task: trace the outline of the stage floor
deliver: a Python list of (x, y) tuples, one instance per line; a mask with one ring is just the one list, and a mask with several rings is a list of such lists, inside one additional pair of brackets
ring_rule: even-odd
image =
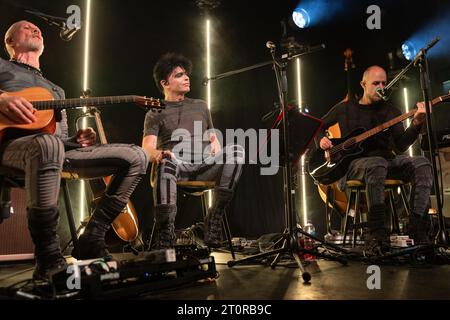
[[(307, 262), (306, 269), (312, 276), (310, 283), (305, 284), (301, 278), (300, 271), (293, 262), (285, 261), (274, 269), (260, 264), (251, 264), (239, 265), (229, 268), (226, 263), (231, 257), (229, 253), (213, 252), (219, 277), (213, 280), (202, 280), (170, 289), (154, 290), (130, 298), (133, 299), (182, 300), (373, 300), (412, 300), (432, 300), (450, 299), (450, 264), (425, 264), (379, 265), (380, 276), (377, 283), (373, 281), (374, 274), (368, 264), (358, 261), (349, 261), (348, 265), (344, 266), (338, 262), (323, 260)], [(3, 263), (0, 267), (0, 289), (31, 277), (33, 269), (32, 261), (19, 263)], [(133, 254), (114, 254), (115, 259), (133, 259)], [(375, 284), (380, 288), (368, 289), (368, 283)]]

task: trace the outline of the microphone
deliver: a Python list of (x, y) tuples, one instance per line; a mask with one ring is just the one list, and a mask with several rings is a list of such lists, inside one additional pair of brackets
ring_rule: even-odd
[(266, 47), (269, 49), (273, 50), (277, 47), (276, 46), (272, 41), (267, 41), (266, 43)]
[(386, 90), (380, 87), (376, 88), (376, 93), (385, 101), (389, 100), (388, 99)]
[(76, 28), (70, 28), (64, 23), (61, 29), (60, 34), (60, 38), (64, 41), (70, 41), (74, 35), (80, 28), (74, 27)]
[(439, 40), (440, 42), (440, 38), (438, 37), (435, 38), (429, 43), (425, 49), (425, 51), (427, 51), (433, 47)]
[(27, 12), (33, 15), (38, 17), (43, 20), (47, 22), (49, 25), (56, 26), (61, 29), (60, 32), (60, 38), (65, 41), (70, 41), (75, 33), (81, 28), (80, 26), (76, 26), (72, 28), (68, 27), (66, 23), (66, 19), (65, 18), (48, 15), (37, 11), (29, 10), (24, 10)]

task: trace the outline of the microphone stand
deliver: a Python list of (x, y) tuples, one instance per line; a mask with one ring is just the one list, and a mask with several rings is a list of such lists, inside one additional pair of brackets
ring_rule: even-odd
[[(234, 70), (212, 76), (208, 78), (208, 77), (203, 78), (202, 85), (206, 86), (210, 80), (218, 80), (234, 75), (269, 65), (273, 65), (274, 61), (270, 59), (270, 61), (263, 62), (239, 69)], [(321, 44), (316, 46), (301, 48), (303, 49), (298, 51), (293, 54), (289, 53), (285, 58), (291, 60), (302, 55), (303, 55), (315, 52), (325, 48), (325, 44)]]
[(425, 104), (427, 136), (428, 142), (428, 150), (431, 158), (430, 160), (432, 167), (434, 185), (434, 189), (436, 196), (438, 224), (439, 228), (435, 238), (435, 244), (448, 244), (448, 235), (445, 226), (445, 221), (443, 216), (442, 207), (443, 207), (439, 182), (439, 173), (438, 175), (436, 160), (438, 156), (436, 141), (436, 133), (432, 128), (430, 89), (430, 83), (428, 65), (426, 54), (440, 39), (435, 37), (425, 48), (421, 48), (419, 52), (413, 60), (382, 90), (377, 92), (383, 100), (388, 100), (388, 96), (386, 94), (393, 85), (402, 78), (402, 76), (414, 66), (418, 66), (420, 73), (420, 81), (423, 98)]
[[(283, 176), (284, 186), (285, 220), (286, 226), (281, 238), (272, 246), (275, 247), (282, 243), (281, 247), (241, 259), (228, 261), (227, 264), (230, 268), (237, 264), (276, 255), (271, 264), (273, 270), (284, 252), (287, 253), (294, 259), (301, 271), (303, 280), (308, 283), (311, 278), (311, 274), (305, 271), (301, 261), (300, 254), (307, 253), (333, 260), (338, 261), (345, 265), (347, 261), (340, 257), (330, 255), (319, 252), (315, 249), (305, 249), (299, 246), (298, 234), (302, 234), (324, 245), (323, 241), (305, 232), (296, 225), (296, 216), (293, 199), (295, 192), (293, 187), (292, 164), (289, 155), (289, 123), (287, 114), (288, 104), (288, 92), (287, 67), (289, 61), (299, 56), (324, 48), (324, 45), (315, 46), (314, 50), (309, 49), (295, 54), (289, 53), (282, 55), (280, 59), (276, 59), (274, 46), (269, 49), (272, 56), (272, 61), (263, 63), (218, 75), (210, 78), (205, 81), (219, 79), (245, 71), (251, 70), (265, 65), (272, 64), (275, 73), (279, 98), (280, 113), (282, 114), (283, 129), (284, 157)], [(326, 245), (337, 251), (348, 253), (347, 251), (335, 245), (326, 243)]]
[(26, 12), (38, 17), (42, 19), (52, 26), (56, 26), (60, 28), (64, 28), (66, 25), (65, 20), (66, 22), (66, 19), (61, 17), (58, 17), (42, 13), (42, 12), (31, 10), (25, 10)]
[(431, 162), (434, 182), (434, 189), (436, 197), (438, 224), (439, 228), (434, 240), (436, 244), (448, 244), (448, 234), (445, 227), (445, 221), (443, 216), (442, 207), (443, 207), (439, 182), (439, 176), (436, 161), (438, 156), (436, 140), (437, 142), (436, 133), (432, 128), (430, 89), (430, 84), (428, 62), (426, 54), (431, 47), (440, 40), (436, 37), (426, 48), (422, 48), (414, 60), (415, 64), (419, 66), (420, 74), (420, 81), (426, 113), (426, 120), (428, 144), (429, 153), (431, 158)]

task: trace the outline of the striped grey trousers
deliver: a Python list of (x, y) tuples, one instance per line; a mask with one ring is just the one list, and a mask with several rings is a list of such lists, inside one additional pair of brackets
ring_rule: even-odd
[(38, 207), (44, 208), (56, 206), (60, 187), (60, 173), (63, 169), (77, 174), (83, 178), (96, 178), (105, 176), (114, 175), (108, 187), (107, 194), (123, 202), (127, 202), (130, 196), (146, 171), (148, 160), (144, 151), (139, 146), (123, 144), (108, 144), (74, 149), (66, 152), (62, 140), (56, 136), (45, 134), (38, 134), (23, 137), (9, 141), (2, 146), (0, 152), (1, 165), (24, 171), (25, 177), (25, 186), (27, 197), (27, 208)]
[(412, 187), (410, 202), (412, 212), (418, 215), (424, 215), (428, 206), (430, 193), (433, 183), (432, 168), (428, 159), (422, 156), (416, 156), (398, 155), (393, 159), (387, 160), (381, 157), (365, 157), (353, 160), (350, 165), (347, 174), (339, 182), (340, 189), (344, 190), (346, 180), (356, 179), (364, 181), (366, 185), (366, 190), (369, 207), (376, 205), (383, 204), (385, 200), (384, 189), (384, 183), (385, 179), (397, 179), (411, 183)]
[[(171, 159), (167, 159), (162, 163), (158, 167), (155, 185), (153, 189), (154, 201), (154, 205), (167, 204), (176, 205), (177, 197), (177, 181), (216, 181), (216, 188), (223, 189), (234, 190), (242, 172), (242, 168), (245, 158), (245, 151), (240, 145), (227, 145), (214, 157), (206, 159), (201, 164), (193, 163), (178, 162)], [(216, 161), (218, 159), (223, 161)]]

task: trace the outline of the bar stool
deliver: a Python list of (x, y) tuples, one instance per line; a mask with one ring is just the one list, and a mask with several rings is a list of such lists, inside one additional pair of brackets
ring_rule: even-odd
[[(200, 197), (202, 208), (202, 215), (204, 219), (208, 212), (207, 192), (213, 189), (216, 185), (215, 181), (178, 181), (177, 186), (178, 190), (187, 195)], [(232, 238), (227, 217), (227, 213), (225, 212), (222, 218), (222, 224), (227, 240), (227, 241), (233, 260), (235, 259), (235, 252), (231, 240)], [(157, 164), (153, 163), (151, 168), (150, 181), (152, 188), (154, 188), (156, 180), (156, 173), (158, 168)], [(153, 244), (154, 237), (154, 233), (156, 228), (156, 222), (154, 222), (151, 233), (150, 242), (148, 247), (150, 251)]]
[[(362, 221), (361, 198), (360, 200), (361, 193), (365, 193), (365, 183), (360, 180), (349, 180), (345, 183), (350, 193), (344, 220), (343, 233), (343, 240), (342, 244), (344, 247), (348, 231), (348, 224), (349, 216), (352, 216), (351, 211), (354, 204), (353, 229), (353, 237), (352, 246), (356, 246), (357, 236), (357, 229), (359, 229), (361, 234), (364, 224)], [(391, 210), (391, 233), (399, 234), (400, 232), (399, 222), (394, 198), (394, 192), (400, 187), (400, 193), (405, 210), (408, 215), (410, 215), (410, 208), (407, 199), (404, 180), (386, 179), (384, 185), (384, 190), (388, 197)]]

